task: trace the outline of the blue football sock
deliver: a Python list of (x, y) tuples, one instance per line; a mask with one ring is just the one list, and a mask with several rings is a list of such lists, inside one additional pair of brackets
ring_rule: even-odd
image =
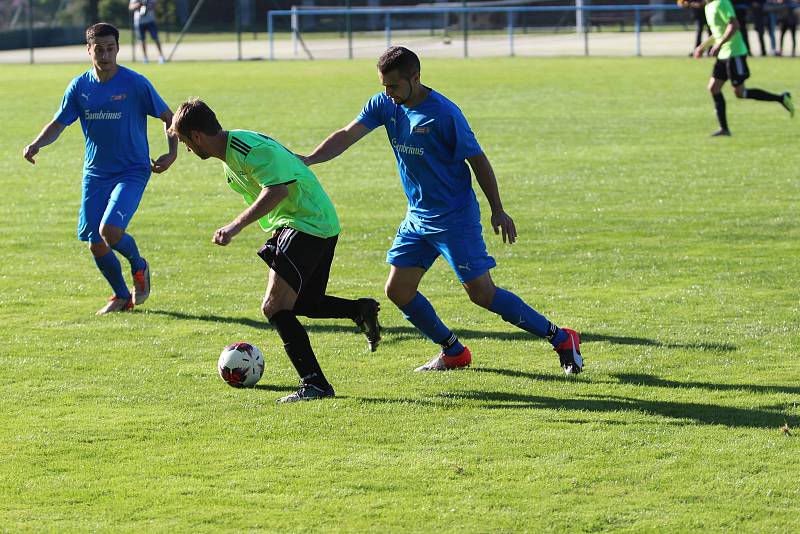
[(112, 248), (127, 258), (131, 265), (132, 273), (145, 268), (145, 262), (139, 253), (138, 248), (134, 239), (130, 234), (125, 233), (121, 239), (116, 244), (112, 245)]
[(109, 251), (108, 253), (100, 257), (95, 257), (95, 262), (98, 268), (111, 286), (116, 297), (127, 299), (131, 296), (124, 279), (121, 268), (121, 264), (113, 251)]
[(493, 312), (499, 314), (505, 321), (540, 337), (548, 339), (555, 346), (566, 338), (566, 333), (525, 303), (522, 299), (513, 293), (498, 287), (489, 309)]
[(568, 334), (564, 330), (554, 326), (556, 333), (552, 338), (551, 342), (555, 348), (557, 346), (562, 342), (567, 340)]
[(417, 292), (414, 298), (406, 305), (399, 307), (405, 318), (410, 322), (428, 338), (441, 346), (445, 354), (450, 356), (459, 354), (464, 350), (463, 346), (447, 326), (443, 324), (430, 303), (421, 293)]

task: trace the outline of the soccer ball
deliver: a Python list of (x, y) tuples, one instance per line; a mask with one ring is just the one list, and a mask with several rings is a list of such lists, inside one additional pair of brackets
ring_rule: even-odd
[(239, 388), (254, 386), (262, 376), (264, 368), (264, 360), (261, 351), (253, 345), (243, 342), (237, 342), (225, 347), (221, 353), (218, 362), (218, 372), (222, 379), (231, 386)]

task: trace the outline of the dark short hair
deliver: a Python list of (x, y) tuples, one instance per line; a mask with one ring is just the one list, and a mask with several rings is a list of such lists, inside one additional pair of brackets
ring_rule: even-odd
[(118, 46), (119, 44), (119, 30), (113, 25), (106, 23), (97, 23), (86, 29), (86, 40), (87, 44), (91, 44), (99, 37), (114, 36)]
[(213, 110), (204, 102), (198, 98), (194, 98), (180, 104), (173, 117), (170, 131), (173, 135), (178, 133), (188, 138), (191, 131), (198, 131), (207, 135), (215, 135), (222, 129)]
[(394, 46), (387, 49), (380, 57), (378, 61), (377, 66), (380, 72), (385, 75), (392, 71), (397, 70), (402, 77), (409, 78), (414, 74), (420, 72), (421, 68), (418, 56), (410, 50), (401, 46)]

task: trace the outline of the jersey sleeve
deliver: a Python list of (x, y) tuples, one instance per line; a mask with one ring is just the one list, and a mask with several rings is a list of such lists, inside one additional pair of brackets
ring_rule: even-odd
[(138, 86), (139, 102), (143, 110), (146, 114), (156, 118), (160, 118), (161, 114), (169, 109), (167, 105), (157, 92), (149, 80), (140, 75)]
[(449, 116), (449, 121), (445, 121), (445, 127), (449, 129), (449, 132), (444, 132), (444, 139), (453, 139), (453, 159), (459, 161), (481, 154), (483, 152), (466, 118), (459, 108), (454, 106)]
[(357, 117), (356, 120), (371, 130), (385, 124), (384, 113), (384, 105), (383, 107), (384, 98), (382, 93), (378, 93), (369, 100)]
[(78, 97), (77, 80), (73, 80), (67, 87), (63, 96), (60, 108), (54, 115), (53, 119), (64, 126), (68, 126), (77, 120), (80, 114), (77, 98)]

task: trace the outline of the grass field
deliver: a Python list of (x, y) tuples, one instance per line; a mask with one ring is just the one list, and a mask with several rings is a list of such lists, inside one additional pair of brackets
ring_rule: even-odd
[[(0, 67), (2, 166), (0, 304), (0, 531), (200, 532), (381, 532), (792, 531), (800, 500), (797, 438), (780, 430), (800, 424), (800, 347), (798, 267), (800, 240), (797, 124), (776, 104), (727, 99), (732, 139), (707, 138), (716, 125), (711, 99), (704, 89), (712, 63), (675, 59), (496, 59), (423, 61), (423, 80), (460, 104), (497, 172), (506, 207), (521, 234), (513, 247), (487, 233), (488, 247), (499, 263), (492, 276), (557, 323), (582, 331), (585, 374), (566, 380), (549, 346), (471, 304), (444, 262), (437, 262), (421, 286), (442, 317), (473, 350), (474, 366), (469, 371), (420, 376), (410, 371), (436, 352), (382, 295), (386, 252), (406, 206), (384, 131), (375, 132), (338, 159), (314, 168), (337, 206), (343, 227), (329, 291), (342, 297), (375, 296), (383, 302), (384, 342), (373, 356), (351, 323), (304, 320), (323, 367), (340, 395), (334, 400), (279, 407), (274, 400), (294, 388), (297, 380), (275, 333), (259, 315), (267, 270), (254, 253), (266, 237), (251, 227), (226, 248), (212, 246), (211, 235), (244, 207), (226, 185), (219, 165), (184, 153), (168, 173), (153, 178), (130, 230), (153, 267), (153, 296), (133, 313), (101, 318), (93, 315), (110, 293), (85, 247), (75, 239), (83, 138), (75, 124), (31, 166), (21, 158), (22, 149), (51, 117), (69, 80), (87, 65)], [(379, 87), (371, 62), (177, 64), (142, 68), (173, 108), (187, 96), (202, 96), (217, 111), (224, 127), (264, 130), (301, 154), (353, 117)], [(249, 340), (264, 351), (268, 370), (255, 390), (233, 390), (218, 379), (215, 362), (222, 347), (235, 340)], [(800, 68), (794, 60), (754, 59), (750, 86), (771, 90), (795, 89)], [(150, 149), (157, 156), (166, 146), (153, 119)]]

